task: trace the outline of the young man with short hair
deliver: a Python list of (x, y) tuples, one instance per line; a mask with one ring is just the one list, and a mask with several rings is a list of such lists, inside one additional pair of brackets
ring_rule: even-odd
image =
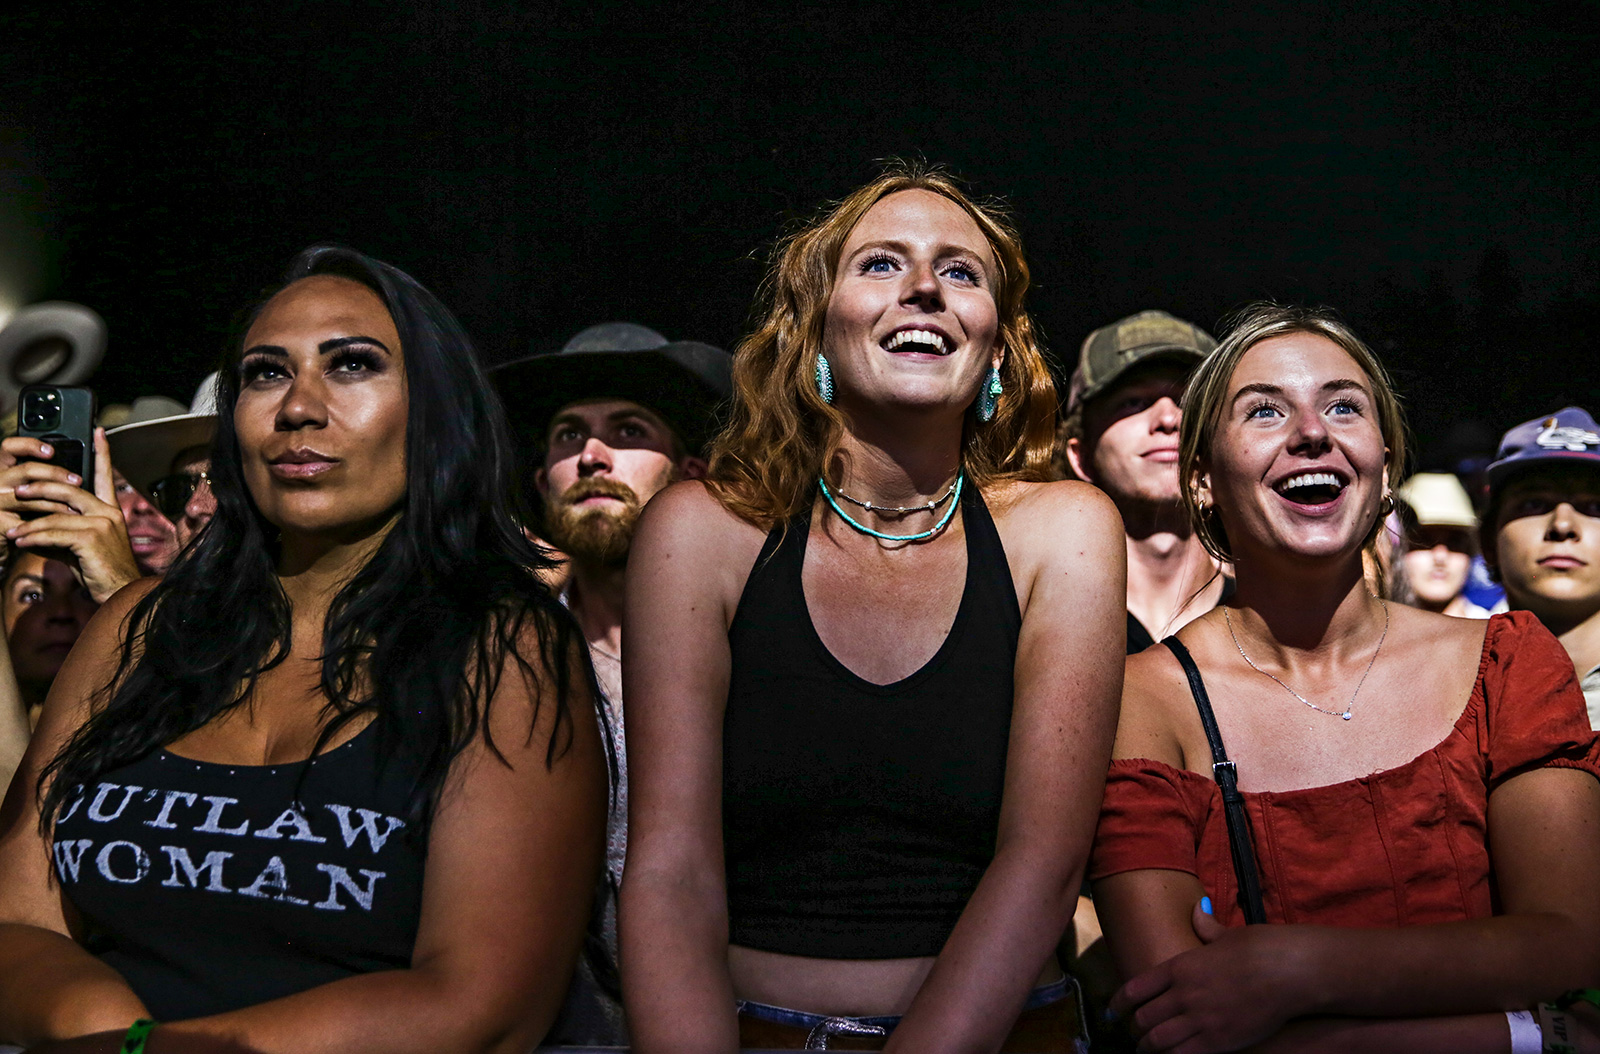
[(1488, 468), (1489, 499), (1482, 522), (1483, 555), (1504, 586), (1510, 608), (1531, 610), (1568, 650), (1586, 698), (1592, 728), (1600, 729), (1600, 427), (1589, 413), (1573, 406), (1514, 427), (1501, 440), (1498, 457)]
[(1058, 435), (1058, 466), (1102, 489), (1115, 503), (1125, 524), (1128, 558), (1128, 653), (1140, 651), (1218, 604), (1228, 583), (1218, 565), (1191, 531), (1181, 497), (1178, 474), (1179, 404), (1190, 371), (1217, 346), (1215, 340), (1201, 328), (1161, 311), (1146, 310), (1094, 331), (1084, 342), (1070, 385), (1066, 413)]

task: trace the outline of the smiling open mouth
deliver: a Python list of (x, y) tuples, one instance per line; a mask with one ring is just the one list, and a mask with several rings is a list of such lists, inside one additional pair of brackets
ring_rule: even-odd
[(882, 344), (884, 349), (891, 352), (899, 350), (919, 352), (929, 352), (942, 355), (949, 354), (952, 349), (944, 336), (935, 331), (920, 329), (901, 329), (891, 334)]
[(1309, 472), (1293, 476), (1277, 484), (1274, 489), (1282, 496), (1295, 503), (1310, 506), (1324, 505), (1332, 502), (1338, 498), (1346, 484), (1335, 475), (1327, 472)]

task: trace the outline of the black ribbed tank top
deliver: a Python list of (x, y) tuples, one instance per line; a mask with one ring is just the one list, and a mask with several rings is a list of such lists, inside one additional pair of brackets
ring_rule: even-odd
[(967, 553), (966, 583), (950, 633), (925, 666), (892, 685), (876, 685), (855, 675), (826, 649), (811, 620), (800, 581), (810, 524), (806, 518), (770, 533), (746, 585), (729, 632), (732, 664), (724, 731), (723, 829), (732, 944), (820, 958), (871, 959), (937, 955), (993, 856), (1003, 787), (1021, 612), (998, 533), (976, 486), (961, 496)]

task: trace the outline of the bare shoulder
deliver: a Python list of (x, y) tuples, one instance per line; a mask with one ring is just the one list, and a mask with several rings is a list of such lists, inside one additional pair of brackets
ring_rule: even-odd
[(1074, 480), (1043, 482), (1007, 481), (986, 489), (984, 495), (997, 524), (1021, 520), (1030, 524), (1063, 517), (1082, 518), (1114, 524), (1121, 530), (1120, 517), (1113, 503), (1100, 489), (1090, 484)]
[(1101, 490), (1085, 482), (1067, 480), (1048, 482), (1008, 482), (986, 490), (984, 496), (1009, 555), (1033, 554), (1066, 557), (1076, 554), (1100, 558), (1108, 551), (1124, 552), (1125, 547), (1122, 521), (1116, 508)]
[(1190, 698), (1187, 681), (1180, 665), (1169, 649), (1158, 645), (1126, 659), (1122, 705), (1117, 737), (1113, 752), (1113, 758), (1151, 758), (1179, 768), (1186, 767), (1182, 746), (1189, 723), (1198, 724)]
[(758, 527), (729, 510), (701, 480), (686, 480), (669, 486), (650, 500), (641, 516), (639, 530), (653, 539), (664, 540), (691, 539), (708, 545), (745, 542), (759, 547), (765, 535)]
[(158, 577), (149, 577), (136, 580), (123, 587), (114, 594), (99, 608), (86, 633), (98, 624), (113, 627), (119, 641), (127, 628), (127, 620), (138, 603), (151, 593), (162, 580)]
[(669, 586), (673, 591), (719, 596), (730, 612), (766, 539), (766, 532), (726, 508), (702, 481), (694, 480), (674, 484), (652, 498), (640, 519), (630, 553), (628, 578), (630, 585), (636, 581)]
[(1454, 701), (1463, 696), (1476, 678), (1489, 627), (1489, 620), (1454, 617), (1425, 611), (1392, 601), (1386, 603), (1390, 624), (1384, 649), (1395, 657), (1410, 656), (1407, 662), (1442, 671), (1456, 671), (1458, 683), (1440, 684), (1446, 697)]

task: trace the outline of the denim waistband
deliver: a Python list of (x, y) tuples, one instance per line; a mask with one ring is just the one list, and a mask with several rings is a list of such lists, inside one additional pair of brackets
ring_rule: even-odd
[[(828, 1020), (845, 1020), (857, 1025), (889, 1032), (901, 1021), (901, 1015), (844, 1018), (838, 1015), (827, 1015), (807, 1012), (740, 999), (736, 1004), (738, 1012), (766, 1022), (811, 1030)], [(1033, 988), (1023, 1008), (1024, 1012), (1051, 1005), (1067, 998), (1075, 985), (1071, 977), (1065, 976), (1059, 980)]]

